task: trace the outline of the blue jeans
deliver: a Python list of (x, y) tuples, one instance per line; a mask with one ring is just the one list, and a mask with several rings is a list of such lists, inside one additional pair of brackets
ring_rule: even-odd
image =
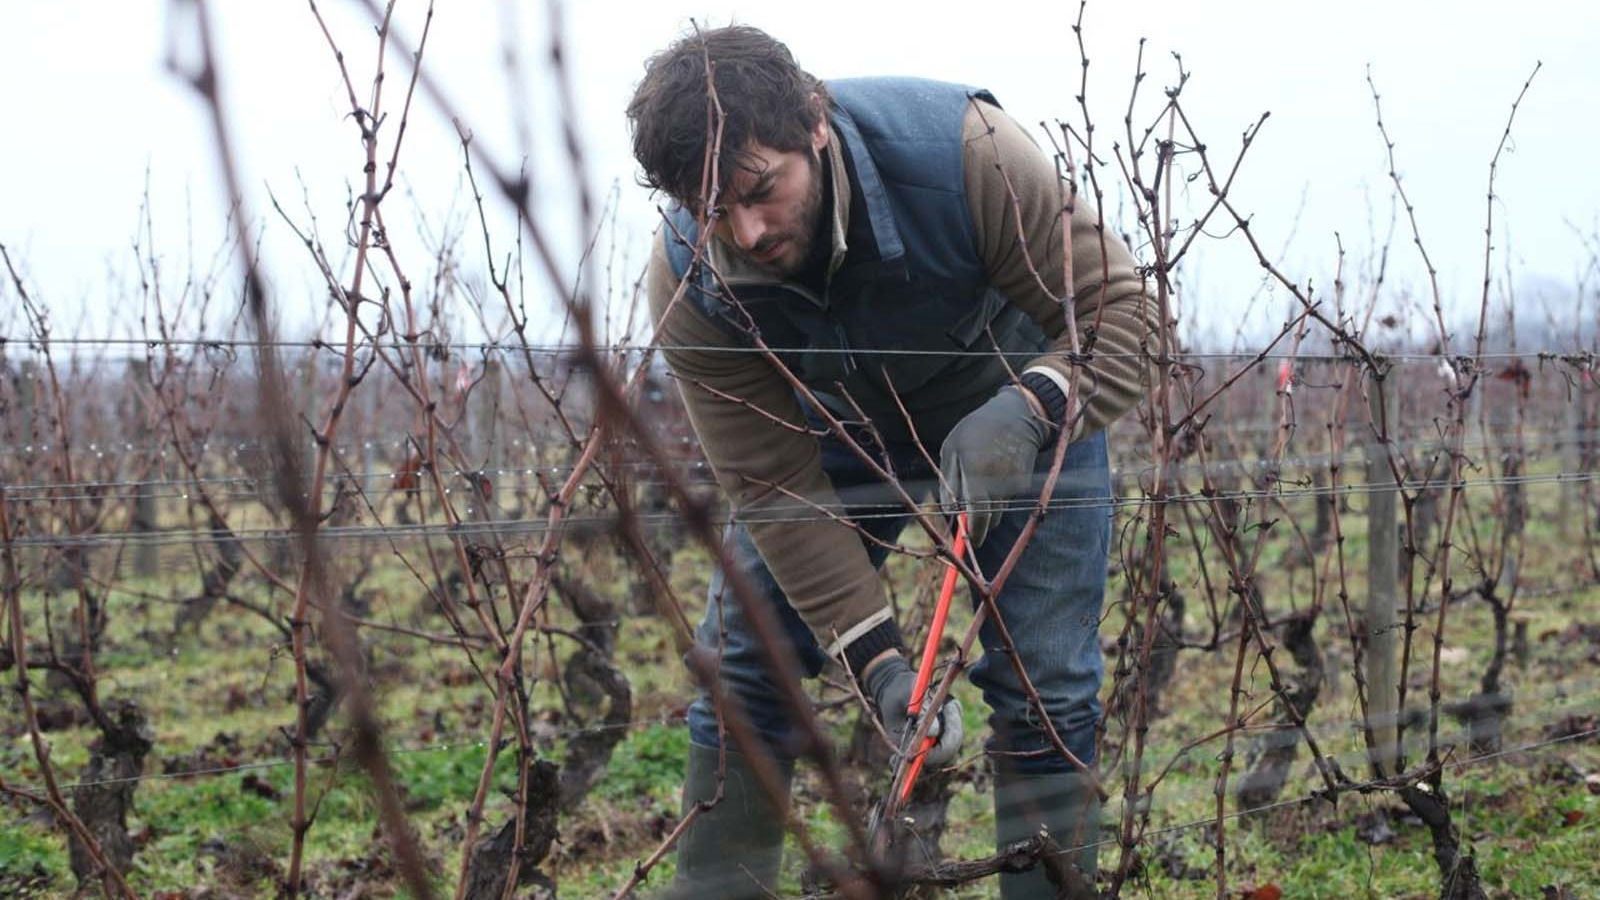
[[(995, 601), (1020, 658), (1051, 722), (1067, 747), (1083, 762), (1092, 763), (1103, 666), (1098, 631), (1106, 581), (1111, 519), (1111, 489), (1104, 432), (1098, 432), (1068, 446), (1050, 507)], [(695, 634), (698, 643), (720, 653), (722, 686), (780, 758), (793, 758), (796, 742), (790, 716), (752, 628), (718, 569), (711, 582), (707, 612)], [(985, 653), (968, 674), (989, 706), (992, 735), (986, 748), (1016, 772), (1040, 773), (1072, 770), (1072, 765), (1054, 749), (1008, 658), (997, 627), (986, 619), (980, 635)], [(822, 462), (850, 518), (875, 537), (893, 544), (909, 520), (904, 507), (855, 454), (830, 434), (821, 440)], [(725, 535), (737, 564), (774, 612), (807, 677), (816, 677), (828, 659), (815, 637), (788, 602), (757, 551), (747, 528), (735, 523)], [(997, 520), (976, 556), (987, 578), (996, 573), (1027, 521), (1036, 489)], [(937, 484), (935, 475), (912, 444), (876, 448), (915, 499), (931, 496)], [(714, 705), (704, 692), (689, 706), (690, 739), (703, 746), (717, 747), (720, 739)], [(889, 551), (869, 542), (868, 553), (879, 567)], [(1043, 453), (1037, 462), (1040, 488), (1051, 458)], [(921, 635), (908, 638), (920, 650)]]

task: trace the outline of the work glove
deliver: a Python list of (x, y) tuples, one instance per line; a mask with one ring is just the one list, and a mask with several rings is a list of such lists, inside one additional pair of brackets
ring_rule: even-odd
[[(917, 675), (904, 657), (896, 652), (870, 668), (863, 683), (864, 691), (876, 707), (879, 720), (890, 738), (903, 751), (909, 753), (916, 749), (905, 745), (916, 724), (908, 715), (908, 707)], [(935, 741), (924, 758), (924, 766), (939, 766), (948, 764), (956, 758), (964, 738), (964, 729), (959, 701), (950, 696), (946, 701), (926, 734)]]
[(1056, 429), (1035, 413), (1021, 389), (1010, 384), (997, 392), (995, 396), (960, 420), (946, 438), (941, 449), (942, 499), (947, 509), (966, 511), (968, 519), (968, 537), (973, 546), (980, 546), (1009, 503), (1026, 493), (1032, 485), (1036, 458)]

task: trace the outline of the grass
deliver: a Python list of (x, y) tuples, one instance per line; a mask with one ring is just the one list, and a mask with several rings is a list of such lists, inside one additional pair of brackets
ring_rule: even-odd
[[(112, 598), (111, 630), (99, 658), (104, 696), (136, 698), (149, 716), (155, 740), (130, 826), (140, 845), (130, 883), (142, 895), (176, 895), (207, 885), (227, 896), (271, 896), (288, 855), (291, 772), (283, 729), (292, 722), (292, 666), (280, 633), (254, 615), (220, 607), (196, 632), (172, 636), (174, 606), (121, 594)], [(634, 689), (636, 726), (618, 746), (605, 778), (578, 810), (562, 818), (560, 843), (541, 867), (573, 897), (608, 896), (675, 824), (687, 733), (679, 718), (691, 691), (666, 629), (654, 616), (623, 614), (616, 657)], [(1590, 739), (1445, 771), (1457, 823), (1494, 897), (1538, 896), (1547, 885), (1562, 885), (1574, 896), (1600, 896), (1600, 802), (1581, 777), (1600, 770), (1600, 743)], [(480, 776), (492, 698), (458, 651), (372, 630), (372, 669), (405, 805), (443, 890), (453, 888), (467, 808)], [(1347, 795), (1338, 806), (1290, 807), (1226, 824), (1227, 878), (1234, 891), (1271, 883), (1290, 897), (1433, 897), (1439, 889), (1427, 831), (1387, 795)], [(1216, 897), (1214, 826), (1219, 740), (1179, 756), (1182, 744), (1217, 728), (1227, 711), (1232, 646), (1213, 653), (1186, 652), (1149, 735), (1146, 774), (1171, 765), (1155, 796), (1148, 827), (1173, 830), (1151, 837), (1126, 896)], [(1594, 715), (1597, 646), (1570, 630), (1573, 622), (1597, 623), (1600, 589), (1523, 602), (1533, 648), (1528, 666), (1505, 673), (1517, 704), (1506, 735), (1506, 747), (1537, 742), (1562, 715)], [(306, 847), (309, 878), (321, 895), (364, 889), (381, 896), (397, 892), (397, 880), (375, 843), (376, 803), (363, 775), (344, 762), (314, 766), (309, 774), (318, 813)], [(34, 811), (12, 805), (0, 823), (0, 896), (67, 897), (74, 891), (64, 842)], [(1312, 713), (1312, 730), (1352, 777), (1364, 777), (1348, 642), (1337, 595), (1330, 591), (1319, 635), (1328, 670), (1336, 675)], [(992, 852), (992, 815), (981, 753), (985, 709), (969, 685), (961, 683), (969, 736), (966, 783), (952, 803), (945, 853), (972, 858)], [(1471, 692), (1487, 660), (1492, 624), (1484, 604), (1470, 602), (1451, 609), (1442, 670), (1447, 698)], [(408, 574), (390, 562), (372, 575), (373, 617), (443, 632), (443, 622), (423, 608)], [(1522, 577), (1531, 584), (1571, 580), (1571, 539), (1549, 515), (1531, 519)], [(1286, 532), (1271, 535), (1261, 568), (1261, 586), (1275, 610), (1291, 595), (1304, 607), (1309, 574), (1290, 565)], [(559, 760), (570, 727), (552, 678), (534, 683), (540, 752)], [(796, 807), (821, 843), (838, 847), (846, 831), (820, 797), (815, 773), (802, 769)], [(31, 749), (9, 699), (0, 762), (8, 782), (37, 783)], [(79, 726), (49, 733), (57, 773), (71, 781), (86, 763), (92, 730)], [(692, 548), (679, 551), (669, 572), (684, 597), (701, 597), (708, 568), (705, 554)], [(1363, 596), (1365, 571), (1358, 498), (1345, 518), (1350, 596)], [(625, 604), (632, 586), (603, 555), (589, 560), (585, 578)], [(215, 766), (267, 760), (263, 767), (220, 774), (166, 777), (163, 768), (201, 753)], [(1434, 622), (1430, 615), (1418, 631), (1412, 698), (1425, 704)], [(928, 581), (928, 570), (897, 559), (887, 572), (904, 604)], [(503, 822), (513, 778), (510, 753), (501, 755), (487, 821)], [(1172, 556), (1173, 577), (1190, 597), (1198, 597), (1196, 560), (1185, 551)], [(162, 594), (192, 589), (193, 571), (125, 586)], [(1265, 670), (1256, 664), (1246, 671), (1247, 708), (1270, 695)], [(1484, 498), (1476, 498), (1466, 527), (1485, 538), (1494, 522)], [(1315, 787), (1303, 753), (1285, 796), (1304, 795)], [(798, 890), (805, 865), (793, 845), (785, 869), (785, 890)], [(529, 645), (529, 670), (546, 675), (553, 671), (543, 642)], [(1382, 815), (1393, 838), (1374, 845), (1363, 826)], [(1194, 635), (1208, 630), (1198, 601), (1190, 603), (1186, 628)], [(31, 595), (30, 628), (41, 634), (46, 599)], [(1554, 509), (1554, 485), (1532, 490), (1535, 509)], [(1442, 726), (1459, 762), (1467, 751), (1456, 724)], [(837, 709), (824, 718), (843, 742), (851, 722)], [(992, 880), (950, 893), (958, 898), (992, 896)], [(648, 886), (663, 885), (673, 874), (670, 855), (650, 876)], [(1121, 625), (1121, 609), (1113, 605), (1102, 633), (1110, 638)], [(1233, 778), (1245, 767), (1248, 735), (1240, 737)], [(70, 615), (67, 600), (49, 600), (54, 622)], [(40, 700), (60, 700), (57, 690), (34, 678)], [(1102, 869), (1117, 865), (1114, 847), (1102, 850)], [(1115, 826), (1121, 807), (1114, 799), (1105, 820)], [(950, 627), (958, 635), (967, 622), (959, 611)]]

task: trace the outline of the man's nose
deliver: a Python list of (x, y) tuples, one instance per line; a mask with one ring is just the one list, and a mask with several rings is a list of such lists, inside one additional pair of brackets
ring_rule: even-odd
[(726, 212), (726, 221), (734, 243), (742, 251), (749, 252), (757, 245), (766, 230), (763, 218), (756, 210), (733, 204)]

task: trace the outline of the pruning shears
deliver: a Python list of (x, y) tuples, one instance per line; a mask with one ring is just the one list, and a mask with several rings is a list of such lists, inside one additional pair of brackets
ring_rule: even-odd
[[(909, 723), (917, 722), (936, 667), (939, 646), (942, 639), (959, 574), (958, 566), (952, 561), (947, 564), (920, 660), (918, 671), (907, 709)], [(909, 757), (888, 797), (874, 812), (869, 825), (869, 832), (875, 840), (884, 810), (898, 810), (906, 804), (923, 766), (927, 753), (937, 741), (933, 736), (925, 736), (916, 751)], [(951, 548), (952, 556), (959, 559), (967, 550), (967, 517), (964, 511), (957, 516), (955, 533)]]

